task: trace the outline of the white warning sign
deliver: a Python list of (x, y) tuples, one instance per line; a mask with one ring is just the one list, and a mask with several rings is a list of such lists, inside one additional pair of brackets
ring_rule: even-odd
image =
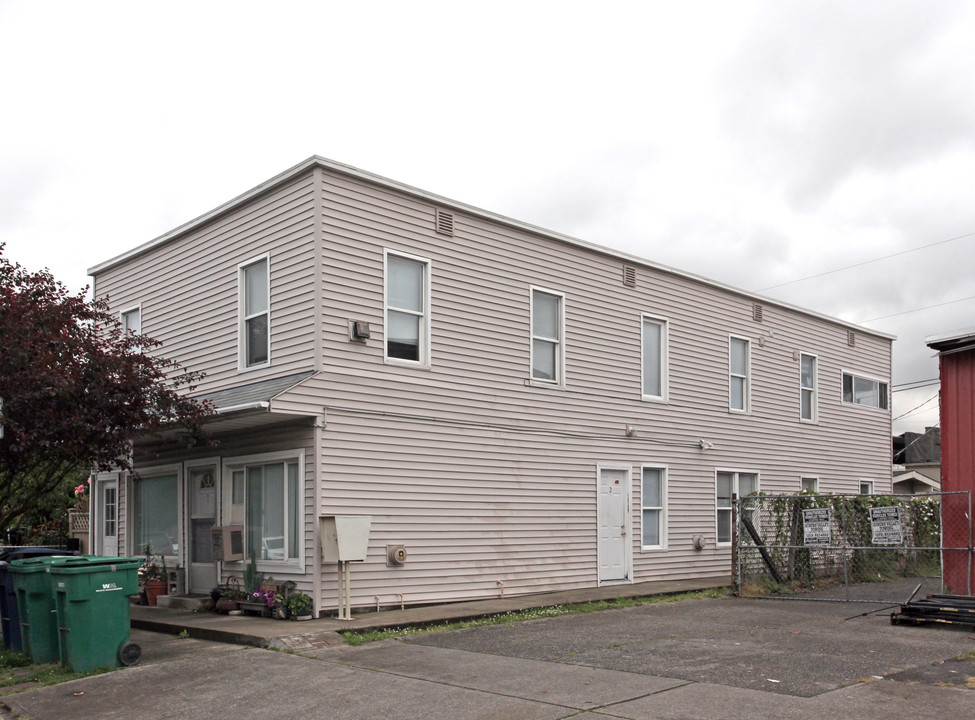
[(900, 507), (895, 506), (891, 507), (875, 507), (869, 509), (872, 531), (872, 543), (880, 545), (899, 545), (903, 543), (903, 538)]
[(830, 509), (826, 508), (819, 508), (815, 509), (803, 509), (803, 543), (807, 546), (827, 546), (831, 543), (830, 524)]

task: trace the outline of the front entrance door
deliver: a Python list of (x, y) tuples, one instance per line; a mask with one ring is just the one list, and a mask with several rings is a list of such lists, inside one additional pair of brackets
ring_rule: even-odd
[(214, 562), (211, 529), (215, 525), (216, 509), (216, 466), (192, 467), (187, 474), (187, 494), (189, 511), (187, 589), (191, 593), (207, 593), (217, 584), (216, 566)]
[(95, 515), (96, 528), (95, 537), (97, 548), (96, 552), (104, 556), (118, 556), (118, 480), (96, 482), (97, 504)]
[(598, 479), (597, 520), (598, 529), (597, 550), (599, 583), (627, 581), (631, 579), (629, 564), (629, 526), (628, 517), (630, 478), (630, 468), (602, 467), (597, 469)]

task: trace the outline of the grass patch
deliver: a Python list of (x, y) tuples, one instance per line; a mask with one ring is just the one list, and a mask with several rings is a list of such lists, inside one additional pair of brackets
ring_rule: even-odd
[(600, 611), (696, 599), (722, 597), (728, 593), (724, 587), (676, 594), (635, 597), (624, 597), (573, 604), (548, 606), (504, 613), (466, 620), (438, 623), (428, 625), (339, 632), (348, 645), (356, 646), (370, 642), (413, 635), (519, 622), (529, 620)]
[(26, 683), (35, 683), (40, 686), (45, 686), (57, 684), (67, 681), (100, 674), (113, 670), (114, 668), (99, 668), (85, 672), (75, 672), (58, 664), (32, 665), (31, 661), (23, 654), (7, 650), (0, 650), (0, 696), (18, 692), (23, 688), (8, 690), (8, 688)]

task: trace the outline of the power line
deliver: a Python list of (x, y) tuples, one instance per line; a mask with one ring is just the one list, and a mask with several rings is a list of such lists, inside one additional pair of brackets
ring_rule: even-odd
[(892, 258), (926, 249), (951, 242), (970, 237), (975, 236), (975, 232), (970, 232), (965, 234), (939, 241), (915, 248), (860, 262), (827, 271), (759, 289), (754, 292), (762, 292), (835, 273)]
[(931, 309), (970, 300), (975, 299), (975, 296), (969, 296), (969, 297), (953, 300), (913, 309), (874, 318), (857, 321), (859, 323), (873, 322), (879, 320), (912, 313), (924, 310)]
[(940, 384), (940, 379), (936, 378), (934, 379), (905, 383), (891, 386), (892, 392), (906, 391), (919, 389)]
[(930, 398), (919, 405), (904, 413), (892, 419), (892, 422), (903, 418), (913, 413), (922, 407), (926, 405), (940, 396), (937, 392), (935, 395)]

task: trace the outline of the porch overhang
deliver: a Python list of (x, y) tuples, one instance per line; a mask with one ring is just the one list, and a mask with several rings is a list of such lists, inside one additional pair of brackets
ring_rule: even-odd
[[(310, 414), (278, 411), (273, 408), (273, 398), (294, 387), (315, 373), (311, 371), (265, 380), (216, 391), (190, 396), (195, 399), (210, 402), (214, 409), (214, 413), (204, 419), (203, 426), (212, 436), (222, 436), (226, 434), (299, 421), (303, 418), (308, 419), (318, 416)], [(174, 427), (143, 438), (141, 442), (136, 441), (136, 446), (150, 446), (184, 441), (187, 434), (183, 428)]]

